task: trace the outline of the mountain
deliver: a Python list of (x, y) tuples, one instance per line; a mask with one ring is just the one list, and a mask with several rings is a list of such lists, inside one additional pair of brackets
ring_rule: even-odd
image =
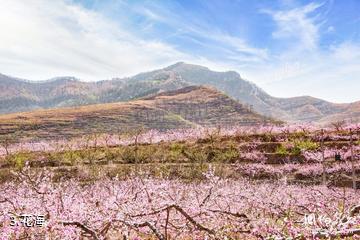
[(206, 67), (179, 62), (166, 68), (139, 74), (129, 78), (107, 80), (96, 82), (82, 82), (72, 77), (63, 77), (41, 82), (31, 82), (0, 75), (0, 113), (16, 112), (42, 108), (52, 108), (85, 105), (99, 103), (108, 103), (133, 100), (150, 95), (194, 85), (201, 85), (214, 87), (253, 109), (260, 114), (285, 121), (292, 122), (303, 122), (324, 123), (341, 116), (346, 120), (350, 119), (349, 114), (350, 104), (336, 104), (308, 96), (288, 98), (277, 98), (270, 95), (254, 84), (242, 78), (238, 73), (233, 71), (221, 72), (212, 71)]
[(161, 90), (163, 91), (181, 88), (190, 85), (175, 78), (173, 79), (169, 76), (165, 80), (160, 76), (150, 81), (137, 82), (130, 79), (116, 79), (104, 81), (92, 82), (82, 82), (72, 77), (60, 77), (45, 81), (39, 81), (33, 82), (15, 78), (4, 75), (0, 75), (0, 113), (9, 113), (27, 111), (37, 109), (42, 109), (86, 105), (100, 103), (107, 103), (132, 100)]
[(129, 129), (140, 128), (166, 130), (164, 129), (183, 128), (201, 126), (234, 125), (232, 124), (251, 125), (262, 123), (265, 121), (273, 121), (251, 111), (245, 106), (215, 89), (201, 86), (188, 86), (188, 87), (156, 94), (136, 100), (126, 102), (99, 104), (78, 107), (41, 110), (36, 110), (29, 112), (5, 114), (0, 115), (0, 135), (10, 135), (32, 140), (62, 138), (72, 138), (94, 133), (118, 133), (125, 132)]
[(320, 122), (324, 124), (329, 123), (339, 122), (346, 121), (352, 123), (359, 123), (360, 121), (360, 101), (358, 101), (353, 103), (347, 104), (346, 103), (343, 107), (344, 110), (334, 114), (332, 114), (321, 119)]
[(347, 104), (335, 104), (319, 99), (307, 96), (288, 98), (277, 98), (271, 96), (254, 84), (241, 78), (241, 77), (238, 73), (233, 71), (223, 72), (214, 72), (205, 67), (182, 63), (178, 63), (164, 69), (167, 71), (172, 71), (180, 75), (184, 81), (198, 85), (210, 85), (222, 91), (241, 102), (252, 106), (254, 110), (264, 115), (269, 116), (283, 120), (292, 122), (296, 121), (303, 122), (319, 122), (323, 119), (333, 114), (337, 114), (343, 112), (346, 108)]

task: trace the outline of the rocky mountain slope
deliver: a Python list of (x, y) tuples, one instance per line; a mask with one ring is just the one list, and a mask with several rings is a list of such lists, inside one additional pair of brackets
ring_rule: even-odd
[(165, 130), (166, 129), (181, 128), (201, 126), (216, 126), (220, 124), (222, 126), (237, 124), (242, 125), (250, 125), (262, 123), (271, 120), (251, 111), (245, 106), (215, 89), (199, 86), (191, 86), (175, 90), (169, 91), (132, 101), (115, 103), (99, 104), (77, 107), (52, 109), (0, 115), (0, 135), (32, 139), (44, 139), (67, 138), (77, 137), (89, 134), (98, 133), (116, 133), (125, 132), (130, 129), (136, 129), (140, 128)]
[(131, 81), (131, 79), (115, 79), (106, 81), (90, 82), (82, 82), (72, 77), (61, 77), (45, 81), (33, 82), (9, 77), (4, 75), (0, 75), (0, 113), (9, 113), (27, 111), (37, 109), (41, 109), (61, 107), (77, 106), (100, 103), (107, 103), (132, 100), (149, 94), (158, 92), (160, 89), (164, 91), (181, 88), (190, 85), (175, 79), (154, 79), (153, 81), (139, 82)]
[(320, 119), (320, 123), (326, 124), (327, 123), (341, 122), (344, 121), (351, 123), (359, 123), (360, 121), (360, 100), (356, 102), (342, 105), (342, 110), (337, 113), (329, 115)]
[(42, 108), (48, 108), (85, 105), (99, 103), (108, 103), (132, 100), (166, 91), (179, 89), (191, 85), (202, 85), (214, 87), (253, 109), (260, 114), (290, 122), (304, 122), (323, 123), (340, 119), (344, 120), (355, 119), (348, 114), (358, 114), (358, 108), (352, 109), (350, 104), (335, 104), (319, 99), (307, 96), (288, 98), (278, 98), (271, 96), (254, 84), (241, 78), (238, 73), (233, 71), (223, 72), (216, 72), (204, 67), (180, 62), (162, 69), (139, 74), (130, 78), (116, 79), (94, 82), (83, 82), (70, 77), (63, 77), (41, 82), (31, 82), (0, 75), (0, 113), (7, 113), (25, 111)]
[(237, 73), (232, 71), (226, 72), (214, 72), (205, 67), (204, 67), (182, 63), (178, 63), (167, 68), (166, 69), (174, 72), (180, 75), (182, 79), (193, 84), (213, 86), (241, 102), (249, 105), (256, 111), (264, 115), (269, 116), (283, 120), (292, 122), (296, 121), (303, 122), (320, 122), (322, 119), (334, 114), (338, 114), (345, 111), (347, 104), (335, 104), (319, 99), (307, 96), (288, 98), (277, 98), (271, 96), (254, 84), (241, 78), (241, 76)]

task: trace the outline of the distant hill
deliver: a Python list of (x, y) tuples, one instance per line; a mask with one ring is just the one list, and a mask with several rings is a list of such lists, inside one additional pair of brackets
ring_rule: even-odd
[(320, 120), (320, 123), (326, 124), (330, 123), (346, 121), (352, 123), (359, 123), (360, 121), (360, 101), (359, 101), (349, 104), (342, 105), (343, 111), (339, 111), (339, 112), (325, 117)]
[(77, 107), (42, 110), (37, 110), (30, 112), (6, 114), (0, 116), (0, 135), (11, 135), (29, 139), (46, 139), (79, 137), (87, 134), (98, 133), (120, 133), (135, 128), (156, 129), (160, 130), (201, 126), (216, 126), (220, 124), (223, 126), (236, 124), (247, 125), (259, 124), (271, 120), (251, 111), (245, 106), (220, 92), (214, 89), (200, 86), (190, 86), (181, 89), (154, 94), (150, 96), (129, 102), (100, 104)]
[(131, 79), (115, 79), (106, 81), (90, 82), (82, 82), (72, 77), (61, 77), (45, 81), (33, 82), (9, 77), (4, 75), (0, 75), (0, 113), (10, 113), (26, 111), (37, 109), (42, 109), (64, 107), (86, 105), (100, 103), (108, 103), (132, 100), (161, 90), (163, 91), (181, 88), (190, 84), (174, 79), (161, 79), (160, 77), (151, 81), (141, 82), (131, 81)]
[[(351, 104), (335, 104), (319, 99), (307, 96), (288, 98), (278, 98), (271, 96), (254, 84), (241, 78), (238, 73), (233, 71), (219, 72), (212, 71), (206, 67), (179, 62), (166, 68), (139, 74), (129, 78), (116, 79), (93, 82), (83, 82), (71, 77), (62, 77), (41, 82), (31, 82), (10, 77), (0, 74), (0, 113), (6, 113), (26, 111), (35, 109), (77, 106), (100, 103), (109, 103), (133, 100), (166, 91), (174, 90), (193, 85), (202, 85), (214, 87), (253, 109), (260, 114), (285, 121), (292, 122), (302, 122), (325, 123), (340, 116), (345, 120), (355, 119), (348, 116), (351, 111)], [(352, 110), (357, 111), (357, 107)]]

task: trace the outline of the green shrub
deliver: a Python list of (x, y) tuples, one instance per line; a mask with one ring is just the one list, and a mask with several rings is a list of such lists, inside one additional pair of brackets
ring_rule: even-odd
[(291, 150), (291, 154), (296, 155), (300, 155), (301, 153), (301, 148), (299, 148), (299, 147), (295, 145)]
[(169, 151), (166, 151), (166, 157), (167, 161), (171, 162), (175, 162), (179, 161), (182, 155), (182, 152), (184, 149), (185, 148), (183, 144), (179, 143), (172, 143), (169, 147)]
[(214, 146), (210, 144), (210, 145), (200, 148), (202, 147), (196, 147), (184, 149), (182, 149), (182, 154), (192, 162), (196, 163), (213, 162), (233, 162), (237, 159), (239, 158), (239, 154), (238, 150), (234, 147), (233, 146), (222, 148), (216, 147), (212, 147)]
[(8, 161), (17, 169), (22, 169), (25, 165), (26, 161), (29, 159), (29, 155), (30, 154), (21, 152), (13, 155), (9, 156)]
[(122, 160), (126, 163), (132, 164), (137, 163), (144, 163), (148, 162), (151, 158), (155, 151), (154, 151), (153, 147), (149, 146), (125, 146), (120, 153)]
[(135, 154), (136, 155), (134, 150), (129, 147), (124, 147), (126, 148), (122, 149), (121, 154), (120, 152), (121, 157), (125, 164), (126, 163), (131, 164), (136, 163), (136, 158)]
[(291, 150), (291, 153), (295, 155), (300, 155), (302, 151), (314, 150), (318, 149), (319, 145), (316, 143), (309, 140), (301, 141), (298, 140), (294, 141), (294, 146)]
[(318, 149), (319, 145), (316, 143), (309, 140), (299, 141), (301, 140), (296, 140), (292, 142), (288, 142), (289, 146), (287, 147), (283, 144), (282, 144), (276, 149), (276, 153), (282, 155), (286, 155), (290, 154), (295, 155), (300, 155), (302, 151), (314, 150)]
[(294, 143), (295, 147), (301, 150), (307, 151), (308, 150), (314, 150), (318, 149), (319, 145), (317, 144), (319, 143), (313, 142), (310, 140), (307, 140), (303, 141), (295, 141)]
[(209, 157), (209, 152), (207, 152), (203, 149), (199, 148), (194, 147), (196, 148), (192, 148), (182, 149), (182, 154), (187, 158), (191, 161), (189, 162), (198, 163), (202, 163), (207, 161)]
[(63, 152), (61, 156), (62, 158), (63, 164), (64, 162), (66, 166), (67, 165), (73, 166), (75, 165), (81, 161), (81, 157), (77, 151), (70, 150), (68, 151)]
[(213, 151), (213, 155), (211, 161), (219, 162), (223, 163), (224, 162), (233, 162), (239, 158), (239, 153), (237, 149), (233, 147), (227, 147), (229, 148), (219, 149), (215, 149), (217, 150)]
[(281, 155), (288, 155), (289, 153), (288, 149), (282, 144), (281, 145), (277, 147), (275, 153)]

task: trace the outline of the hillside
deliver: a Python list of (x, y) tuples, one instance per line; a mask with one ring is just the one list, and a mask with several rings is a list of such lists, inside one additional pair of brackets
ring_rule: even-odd
[(333, 114), (337, 114), (344, 111), (347, 105), (335, 104), (319, 99), (307, 96), (288, 98), (277, 98), (271, 96), (254, 84), (241, 78), (241, 77), (238, 73), (233, 71), (223, 72), (214, 72), (205, 67), (182, 63), (178, 63), (164, 69), (168, 71), (173, 71), (181, 76), (184, 81), (199, 85), (209, 85), (215, 87), (241, 102), (249, 105), (253, 107), (253, 109), (263, 115), (269, 116), (280, 119), (284, 121), (295, 122), (297, 121), (302, 122), (319, 122), (324, 118), (328, 117)]
[(160, 130), (201, 126), (211, 126), (233, 124), (251, 125), (266, 121), (264, 117), (251, 111), (241, 104), (220, 92), (214, 89), (200, 86), (190, 86), (177, 90), (165, 92), (136, 100), (123, 103), (118, 103), (98, 104), (78, 107), (43, 110), (37, 110), (30, 112), (6, 114), (0, 116), (0, 134), (29, 139), (46, 139), (79, 137), (87, 134), (98, 133), (121, 133), (133, 129), (145, 128), (146, 129), (158, 129)]
[(360, 121), (360, 101), (358, 101), (353, 103), (344, 105), (343, 108), (344, 109), (343, 111), (339, 111), (338, 113), (327, 116), (321, 119), (320, 122), (325, 123), (336, 122), (347, 121), (351, 123), (359, 123)]
[(143, 82), (136, 82), (129, 79), (116, 79), (104, 81), (92, 82), (83, 82), (71, 77), (61, 77), (44, 81), (33, 82), (15, 78), (0, 74), (0, 114), (28, 111), (36, 109), (42, 109), (64, 107), (78, 106), (101, 103), (108, 103), (131, 100), (145, 96), (159, 91), (163, 91), (177, 89), (190, 85), (190, 84), (180, 81), (173, 76), (167, 75), (165, 79), (163, 76), (154, 76), (154, 80)]
[(129, 78), (107, 80), (96, 82), (82, 82), (72, 77), (63, 77), (40, 82), (31, 82), (10, 77), (0, 74), (0, 113), (8, 113), (50, 108), (77, 106), (101, 103), (109, 103), (133, 100), (161, 92), (179, 89), (192, 85), (204, 85), (214, 87), (251, 108), (262, 115), (290, 122), (301, 122), (326, 123), (340, 117), (345, 120), (351, 120), (349, 113), (356, 115), (359, 111), (356, 107), (353, 112), (349, 111), (351, 104), (336, 104), (308, 96), (304, 96), (289, 98), (278, 98), (271, 96), (254, 84), (241, 78), (238, 73), (233, 71), (223, 72), (216, 72), (204, 67), (180, 62), (163, 69), (139, 74)]

